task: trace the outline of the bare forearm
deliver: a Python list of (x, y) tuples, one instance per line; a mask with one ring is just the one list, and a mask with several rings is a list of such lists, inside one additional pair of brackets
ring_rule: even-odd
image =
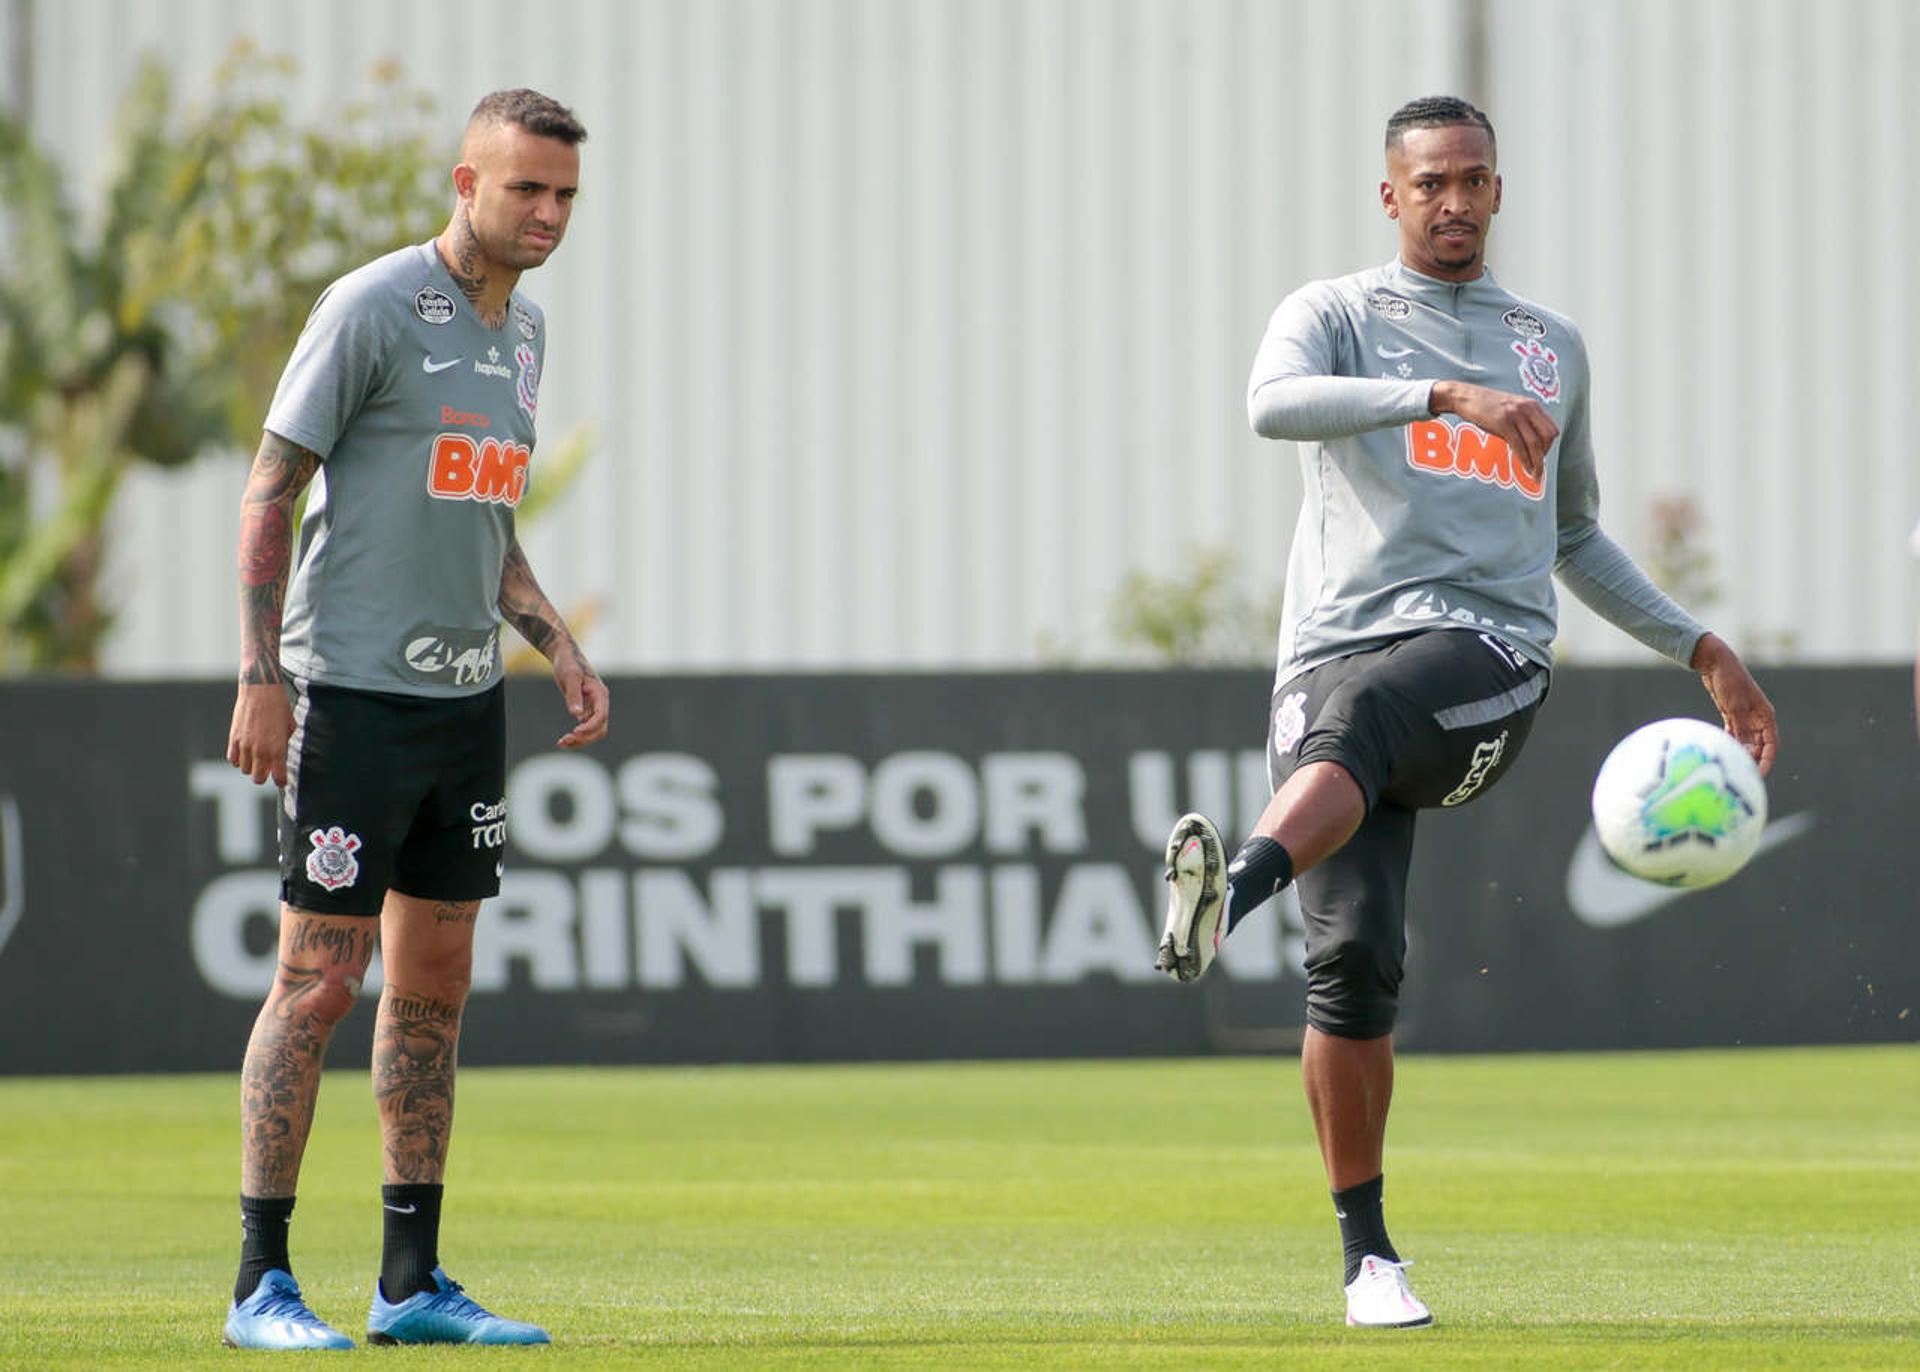
[(318, 467), (317, 455), (272, 433), (264, 434), (242, 498), (239, 541), (241, 632), (240, 680), (245, 684), (272, 684), (283, 679), (279, 659), (283, 609), (291, 562), (295, 504)]
[(516, 539), (509, 546), (503, 565), (498, 605), (501, 615), (527, 642), (551, 661), (557, 661), (562, 654), (580, 655), (578, 646), (560, 614), (539, 586), (521, 546)]

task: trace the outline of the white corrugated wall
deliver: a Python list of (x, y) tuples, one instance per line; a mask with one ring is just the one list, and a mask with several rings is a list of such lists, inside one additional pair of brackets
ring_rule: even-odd
[[(484, 89), (530, 83), (571, 102), (589, 125), (582, 199), (562, 252), (523, 283), (552, 321), (542, 432), (594, 425), (599, 454), (566, 504), (525, 533), (536, 570), (560, 603), (603, 602), (588, 647), (607, 669), (1003, 665), (1109, 654), (1108, 597), (1128, 569), (1173, 572), (1189, 549), (1231, 541), (1253, 584), (1281, 578), (1299, 489), (1291, 450), (1247, 434), (1241, 389), (1272, 304), (1299, 281), (1387, 260), (1395, 242), (1376, 205), (1381, 124), (1400, 100), (1469, 81), (1472, 20), (1484, 18), (1486, 102), (1499, 128), (1507, 197), (1492, 261), (1502, 281), (1581, 320), (1595, 361), (1606, 521), (1626, 545), (1644, 550), (1650, 500), (1688, 492), (1703, 502), (1721, 597), (1706, 617), (1762, 657), (1891, 658), (1912, 653), (1915, 604), (1905, 534), (1920, 511), (1920, 478), (1902, 440), (1913, 278), (1898, 238), (1915, 213), (1917, 12), (1903, 0), (1618, 0), (1614, 3), (1186, 0), (486, 0), (345, 0), (305, 7), (274, 0), (40, 0), (30, 8), (34, 126), (90, 190), (100, 185), (114, 99), (141, 52), (158, 52), (195, 92), (237, 36), (301, 59), (294, 106), (318, 116), (385, 56), (438, 93), (450, 132)], [(117, 672), (228, 672), (235, 654), (233, 536), (243, 456), (132, 482), (117, 512), (112, 579), (126, 606), (107, 658)], [(1562, 643), (1582, 660), (1636, 660), (1643, 652), (1575, 606)]]

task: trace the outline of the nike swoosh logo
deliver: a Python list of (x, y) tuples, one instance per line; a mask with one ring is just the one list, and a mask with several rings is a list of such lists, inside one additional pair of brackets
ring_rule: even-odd
[[(1567, 873), (1566, 895), (1574, 916), (1593, 928), (1615, 928), (1640, 920), (1669, 904), (1705, 888), (1673, 888), (1647, 882), (1623, 872), (1608, 860), (1590, 824), (1576, 846)], [(1816, 816), (1809, 811), (1771, 821), (1763, 830), (1755, 850), (1755, 857), (1802, 835), (1814, 826)]]
[(417, 1212), (417, 1204), (410, 1204), (403, 1207), (388, 1205), (382, 1206), (386, 1210), (401, 1214), (412, 1214)]
[(463, 358), (459, 357), (443, 362), (435, 362), (430, 355), (423, 358), (422, 365), (423, 371), (429, 374), (435, 374), (458, 364)]
[(1391, 360), (1411, 355), (1417, 350), (1412, 348), (1390, 349), (1381, 344), (1375, 344), (1375, 350), (1377, 355), (1383, 359)]

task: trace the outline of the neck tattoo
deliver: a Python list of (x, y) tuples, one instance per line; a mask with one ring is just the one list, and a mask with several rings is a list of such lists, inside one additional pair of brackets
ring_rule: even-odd
[(469, 224), (463, 205), (458, 212), (455, 236), (454, 262), (449, 265), (449, 273), (487, 328), (499, 328), (504, 324), (506, 313), (505, 302), (490, 307), (483, 299), (488, 281), (482, 262), (478, 241)]

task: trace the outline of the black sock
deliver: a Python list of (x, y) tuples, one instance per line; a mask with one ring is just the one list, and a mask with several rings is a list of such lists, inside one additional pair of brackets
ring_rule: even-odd
[(1365, 1256), (1372, 1255), (1396, 1262), (1400, 1260), (1386, 1231), (1383, 1215), (1383, 1176), (1377, 1176), (1369, 1181), (1332, 1193), (1345, 1253), (1345, 1283), (1352, 1283)]
[(265, 1272), (275, 1269), (291, 1272), (288, 1250), (288, 1231), (295, 1197), (250, 1197), (243, 1194), (240, 1198), (243, 1238), (239, 1269), (235, 1285), (235, 1304), (253, 1294)]
[(443, 1188), (441, 1184), (386, 1184), (382, 1186), (384, 1237), (380, 1287), (388, 1302), (398, 1303), (417, 1293), (437, 1289), (430, 1273), (438, 1265), (437, 1244)]
[(1246, 841), (1227, 867), (1228, 887), (1225, 909), (1228, 933), (1245, 917), (1291, 882), (1293, 875), (1293, 862), (1285, 847), (1265, 835), (1256, 835)]

